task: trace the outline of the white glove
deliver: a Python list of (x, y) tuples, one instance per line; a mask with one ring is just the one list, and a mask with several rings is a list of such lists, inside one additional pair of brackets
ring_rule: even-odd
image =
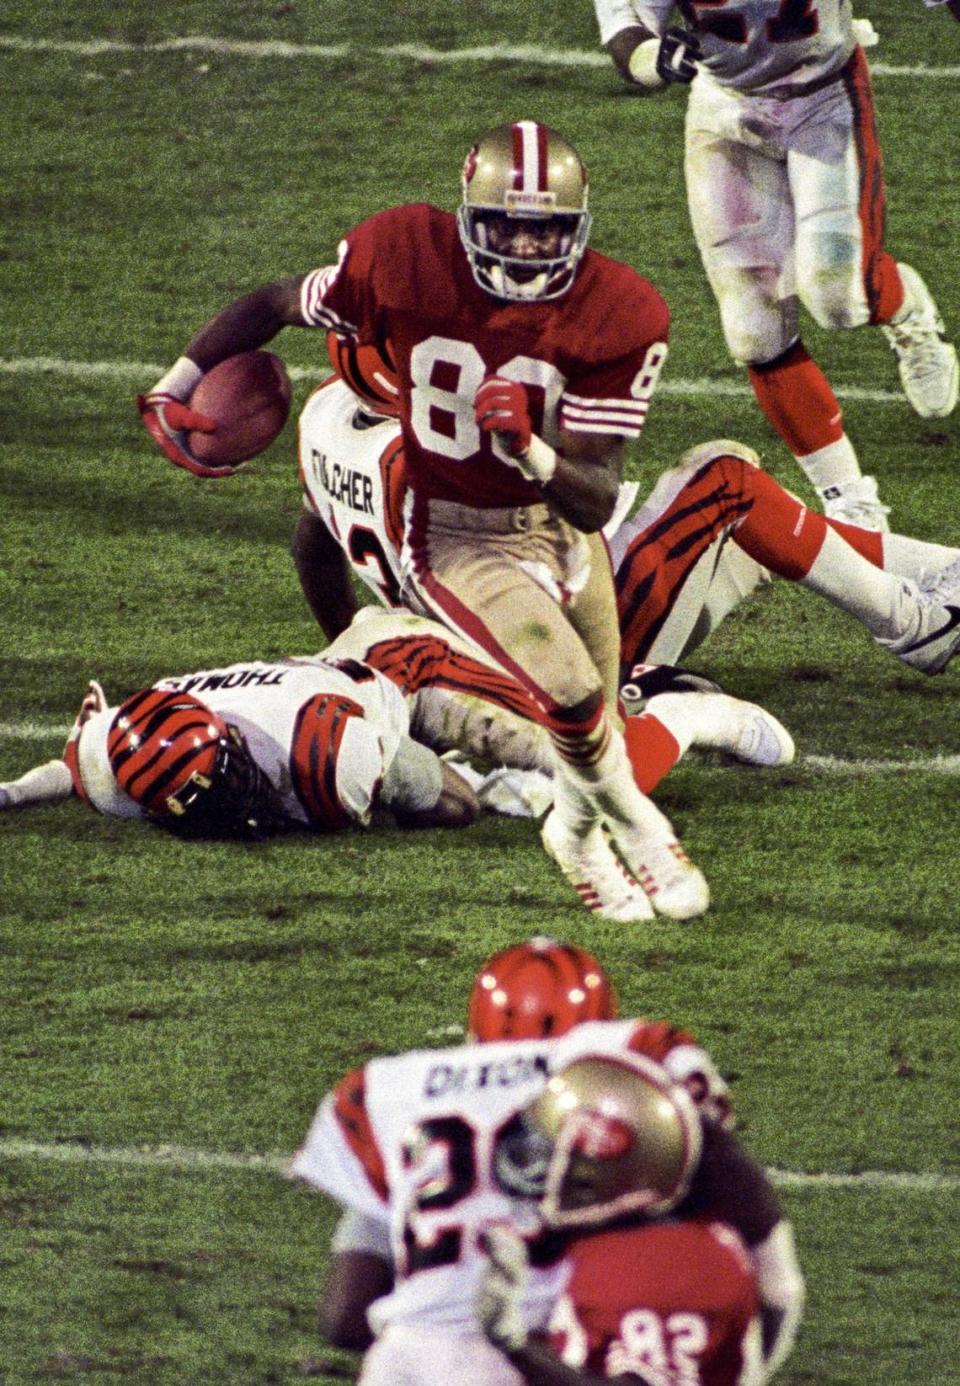
[(868, 48), (876, 46), (879, 42), (879, 36), (870, 19), (853, 18), (852, 23), (852, 28), (854, 39), (861, 48)]
[(527, 1279), (528, 1263), (526, 1243), (511, 1229), (504, 1226), (492, 1226), (481, 1235), (480, 1244), (489, 1261), (480, 1284), (475, 1305), (477, 1317), (484, 1334), (491, 1343), (502, 1351), (518, 1351), (527, 1342), (527, 1331), (520, 1308)]

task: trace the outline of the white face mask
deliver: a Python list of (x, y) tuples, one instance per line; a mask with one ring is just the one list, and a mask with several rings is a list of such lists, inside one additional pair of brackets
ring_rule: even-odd
[(543, 301), (559, 297), (570, 287), (586, 245), (591, 219), (587, 211), (564, 218), (570, 226), (564, 226), (555, 238), (537, 237), (543, 240), (543, 254), (516, 254), (511, 243), (520, 236), (522, 228), (518, 228), (514, 238), (507, 234), (499, 240), (499, 248), (494, 247), (488, 224), (489, 211), (469, 207), (463, 204), (458, 212), (458, 226), (462, 243), (470, 261), (475, 281), (486, 291), (506, 300)]

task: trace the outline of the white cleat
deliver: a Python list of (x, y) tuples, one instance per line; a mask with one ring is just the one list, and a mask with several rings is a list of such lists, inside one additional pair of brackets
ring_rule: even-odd
[(774, 767), (792, 764), (795, 756), (795, 744), (789, 732), (775, 717), (760, 706), (725, 694), (704, 693), (687, 695), (709, 701), (709, 713), (716, 722), (716, 740), (712, 737), (708, 744), (731, 754), (744, 763), (757, 766)]
[(909, 665), (929, 675), (941, 674), (960, 647), (960, 558), (918, 587), (920, 613), (917, 627), (907, 635), (893, 640), (878, 638), (878, 643)]
[(549, 776), (538, 770), (523, 770), (510, 767), (501, 767), (482, 777), (479, 786), (474, 786), (481, 806), (489, 811), (507, 816), (522, 818), (540, 818), (552, 804), (554, 794), (553, 781)]
[(639, 830), (618, 825), (614, 828), (608, 825), (614, 844), (652, 904), (657, 913), (675, 920), (684, 920), (703, 915), (711, 902), (709, 888), (703, 875), (689, 858), (681, 845), (674, 837), (644, 834)]
[(891, 509), (879, 501), (877, 480), (871, 476), (863, 476), (855, 480), (818, 489), (825, 516), (845, 523), (880, 532), (889, 532), (890, 527), (887, 518)]
[(573, 886), (583, 905), (598, 917), (619, 922), (637, 922), (653, 919), (655, 914), (646, 893), (632, 877), (610, 848), (599, 824), (592, 826), (585, 837), (579, 838), (568, 830), (554, 809), (548, 814), (541, 831), (541, 839), (546, 851)]
[(883, 332), (897, 357), (901, 383), (908, 401), (916, 413), (924, 420), (947, 417), (956, 406), (960, 389), (960, 370), (956, 348), (943, 339), (944, 323), (936, 304), (922, 278), (911, 266), (900, 263), (898, 267), (905, 290), (905, 302), (910, 308), (901, 321), (883, 325)]

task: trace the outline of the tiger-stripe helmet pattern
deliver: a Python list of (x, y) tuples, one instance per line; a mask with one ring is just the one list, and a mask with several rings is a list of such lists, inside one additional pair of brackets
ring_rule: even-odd
[(544, 937), (536, 937), (494, 954), (480, 969), (473, 984), (468, 1007), (468, 1035), (473, 1041), (488, 1042), (504, 1039), (539, 1039), (564, 1034), (582, 1021), (615, 1019), (618, 1009), (613, 986), (599, 963), (587, 950)]
[(278, 794), (253, 759), (239, 731), (193, 695), (168, 690), (144, 689), (131, 696), (117, 709), (107, 737), (108, 761), (119, 786), (156, 822), (182, 836), (262, 838), (285, 823)]
[(367, 409), (378, 415), (395, 418), (399, 413), (399, 378), (392, 358), (390, 342), (385, 343), (382, 349), (372, 344), (360, 344), (355, 337), (330, 331), (327, 335), (327, 348), (333, 370), (358, 397)]

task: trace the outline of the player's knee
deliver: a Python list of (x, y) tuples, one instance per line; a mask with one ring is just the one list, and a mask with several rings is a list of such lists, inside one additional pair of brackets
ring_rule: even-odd
[(727, 304), (721, 304), (722, 326), (727, 347), (734, 360), (741, 364), (753, 364), (766, 362), (782, 354), (796, 335), (795, 316), (783, 311), (780, 305), (772, 301), (739, 302), (732, 300)]
[(826, 330), (842, 330), (864, 325), (869, 319), (869, 309), (861, 283), (859, 242), (853, 237), (837, 232), (818, 235), (803, 257), (798, 256), (797, 287), (800, 300), (818, 326)]

